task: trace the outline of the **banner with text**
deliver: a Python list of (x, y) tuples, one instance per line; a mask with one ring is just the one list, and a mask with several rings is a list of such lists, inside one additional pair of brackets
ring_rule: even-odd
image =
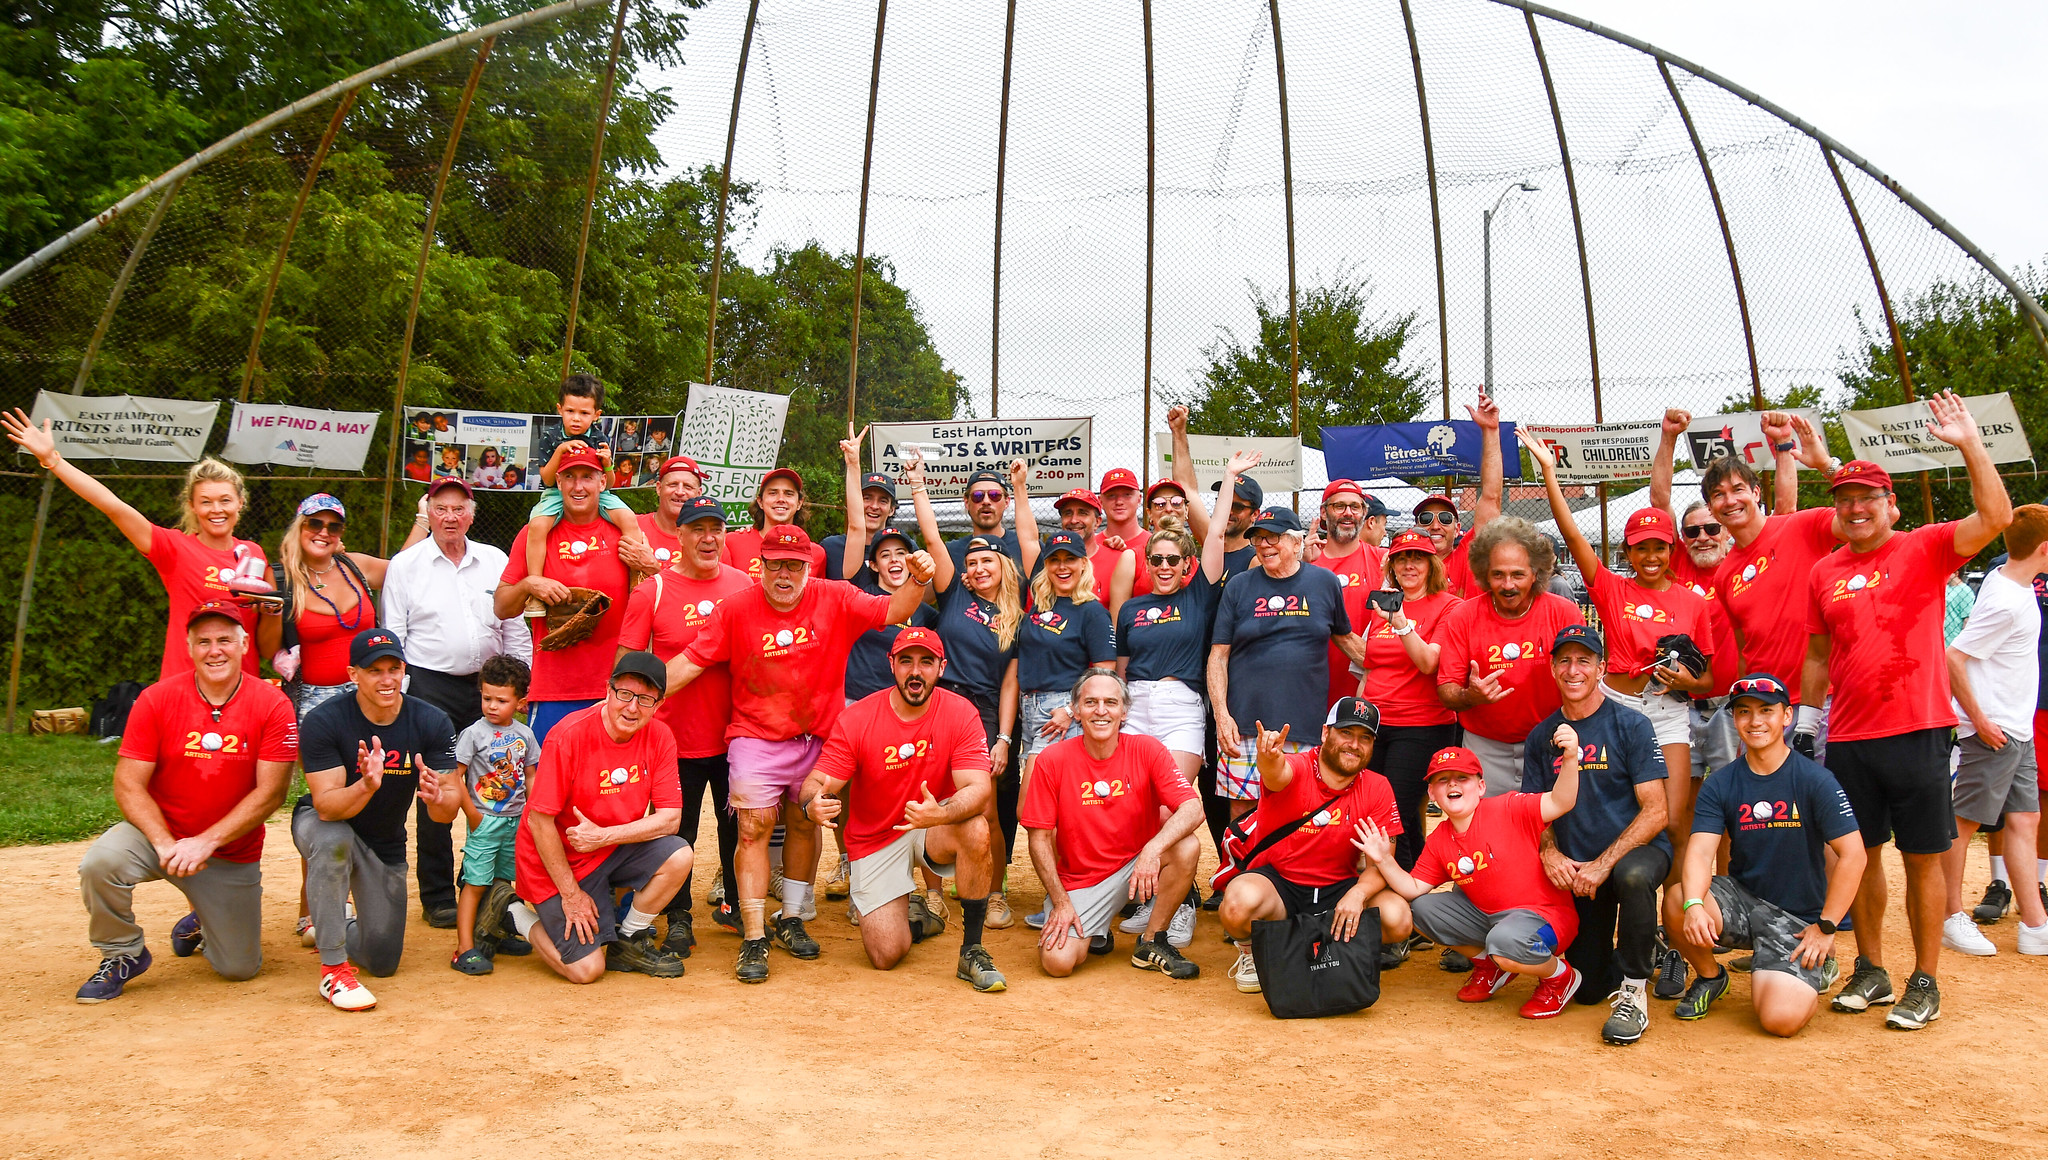
[(1033, 418), (1025, 419), (959, 420), (931, 423), (877, 423), (870, 432), (874, 470), (901, 481), (907, 463), (922, 454), (929, 493), (932, 499), (962, 499), (968, 478), (978, 471), (994, 471), (1007, 480), (1011, 462), (1022, 459), (1026, 464), (1030, 496), (1057, 496), (1073, 489), (1094, 487), (1091, 468), (1092, 420), (1088, 418)]
[[(570, 438), (557, 414), (511, 413), (409, 407), (405, 414), (406, 439), (401, 469), (404, 478), (422, 483), (451, 476), (466, 479), (474, 489), (494, 491), (535, 491), (543, 488), (539, 474), (558, 446)], [(672, 415), (603, 416), (577, 438), (608, 454), (612, 468), (606, 484), (613, 490), (653, 486), (660, 462), (669, 455), (677, 419)]]
[[(1301, 442), (1293, 437), (1249, 437), (1190, 434), (1187, 438), (1198, 487), (1204, 490), (1217, 486), (1221, 481), (1224, 466), (1231, 454), (1240, 451), (1256, 451), (1262, 454), (1261, 462), (1248, 473), (1266, 492), (1299, 491), (1302, 487)], [(1158, 450), (1156, 478), (1171, 478), (1173, 474), (1172, 439), (1170, 432), (1159, 432), (1155, 437)]]
[(1556, 457), (1558, 481), (1562, 484), (1595, 484), (1617, 480), (1645, 479), (1650, 477), (1652, 461), (1661, 438), (1661, 424), (1657, 422), (1573, 426), (1524, 425), (1522, 429), (1545, 443)]
[(722, 502), (728, 521), (751, 521), (749, 507), (764, 475), (776, 465), (789, 405), (789, 396), (691, 383), (687, 403), (674, 453), (692, 456), (704, 470), (705, 493)]
[(163, 462), (195, 462), (201, 457), (218, 410), (218, 402), (161, 399), (128, 395), (80, 396), (39, 391), (31, 417), (38, 427), (45, 419), (52, 420), (52, 433), (58, 452), (68, 459), (101, 458)]
[[(1687, 445), (1691, 461), (1696, 468), (1702, 469), (1713, 459), (1725, 455), (1737, 455), (1753, 470), (1770, 470), (1774, 465), (1774, 452), (1765, 442), (1761, 426), (1761, 412), (1751, 412), (1695, 417), (1687, 432)], [(1817, 434), (1823, 431), (1821, 414), (1813, 408), (1793, 408), (1786, 413), (1804, 417)]]
[[(1479, 472), (1482, 428), (1470, 420), (1438, 420), (1362, 426), (1322, 427), (1322, 448), (1329, 477), (1358, 479), (1442, 475), (1476, 476)], [(1498, 430), (1506, 478), (1521, 477), (1519, 446), (1513, 423), (1503, 422)]]
[[(1963, 457), (1956, 448), (1935, 438), (1927, 429), (1933, 415), (1925, 401), (1865, 411), (1844, 411), (1840, 417), (1851, 448), (1851, 457), (1872, 460), (1892, 472), (1935, 470), (1964, 467)], [(1994, 394), (1963, 397), (1994, 463), (2029, 461), (2033, 456), (2008, 392)]]
[(360, 472), (368, 455), (379, 416), (378, 412), (341, 412), (274, 404), (235, 403), (222, 459), (236, 463), (313, 467)]

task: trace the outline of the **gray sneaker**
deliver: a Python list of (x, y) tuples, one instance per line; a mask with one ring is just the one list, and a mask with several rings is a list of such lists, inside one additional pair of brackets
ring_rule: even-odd
[(1006, 990), (1006, 979), (996, 968), (991, 956), (984, 946), (977, 943), (962, 949), (956, 968), (956, 977), (971, 984), (978, 993), (994, 993)]
[(1855, 968), (1848, 983), (1833, 1000), (1831, 1006), (1836, 1011), (1854, 1013), (1865, 1011), (1873, 1004), (1893, 1004), (1897, 998), (1887, 971), (1859, 955), (1855, 961)]
[(1602, 1026), (1601, 1035), (1604, 1042), (1617, 1045), (1630, 1045), (1638, 1041), (1646, 1031), (1649, 1021), (1645, 992), (1641, 987), (1624, 985), (1610, 996), (1612, 1013)]
[(1940, 994), (1935, 979), (1923, 972), (1915, 971), (1909, 980), (1905, 996), (1898, 1000), (1886, 1020), (1886, 1026), (1894, 1029), (1913, 1030), (1922, 1029), (1941, 1016)]
[(1661, 1000), (1675, 1000), (1685, 995), (1689, 982), (1688, 966), (1682, 954), (1673, 948), (1663, 952), (1661, 964), (1653, 986), (1655, 997)]
[(616, 972), (637, 972), (660, 978), (674, 978), (684, 976), (685, 965), (681, 957), (664, 947), (657, 941), (653, 927), (647, 927), (629, 936), (621, 936), (606, 948), (606, 970)]

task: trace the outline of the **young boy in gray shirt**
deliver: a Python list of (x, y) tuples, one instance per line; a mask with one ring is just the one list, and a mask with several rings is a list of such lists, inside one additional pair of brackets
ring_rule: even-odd
[[(457, 948), (450, 966), (470, 976), (491, 973), (496, 953), (525, 954), (531, 948), (513, 936), (477, 939), (479, 908), (488, 892), (493, 906), (501, 910), (511, 899), (511, 882), (515, 876), (515, 841), (525, 805), (527, 777), (538, 765), (542, 748), (529, 728), (516, 717), (525, 708), (530, 682), (530, 666), (515, 657), (500, 655), (486, 660), (479, 674), (483, 716), (459, 735), (454, 749), (468, 788), (461, 805), (469, 826), (463, 853), (457, 920)], [(485, 906), (487, 916), (497, 912)]]

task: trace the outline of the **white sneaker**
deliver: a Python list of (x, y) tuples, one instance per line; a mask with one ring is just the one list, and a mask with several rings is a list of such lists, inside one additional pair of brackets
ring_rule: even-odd
[(1238, 959), (1231, 969), (1230, 973), (1240, 993), (1255, 994), (1260, 993), (1261, 988), (1254, 959), (1250, 951), (1241, 951)]
[(2048, 923), (2035, 927), (2030, 927), (2022, 923), (2018, 923), (2017, 948), (2019, 954), (2037, 956), (2048, 955)]
[(1178, 949), (1186, 949), (1193, 941), (1198, 911), (1196, 907), (1184, 902), (1175, 911), (1167, 930), (1169, 944)]
[(855, 904), (850, 899), (847, 905), (847, 920), (849, 925), (857, 928), (860, 924), (860, 914)]
[(343, 1011), (358, 1012), (374, 1008), (377, 999), (358, 981), (352, 963), (344, 962), (335, 966), (323, 967), (319, 984), (319, 994), (335, 1007)]
[(1143, 933), (1148, 925), (1153, 911), (1154, 901), (1145, 901), (1130, 918), (1125, 919), (1120, 922), (1118, 929), (1124, 933), (1136, 934)]
[(1979, 929), (1968, 912), (1958, 911), (1945, 918), (1941, 943), (1946, 948), (1974, 956), (1991, 956), (1996, 954), (1996, 947)]

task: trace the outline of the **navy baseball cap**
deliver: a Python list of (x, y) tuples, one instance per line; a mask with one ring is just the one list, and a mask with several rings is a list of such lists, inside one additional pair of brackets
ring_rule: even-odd
[(1264, 509), (1257, 520), (1251, 525), (1249, 531), (1262, 531), (1274, 534), (1303, 531), (1303, 526), (1297, 514), (1289, 508), (1276, 505)]
[(350, 667), (364, 668), (382, 658), (389, 657), (404, 662), (405, 658), (400, 641), (389, 628), (371, 628), (358, 633), (350, 643)]
[(1606, 656), (1606, 648), (1600, 635), (1587, 625), (1581, 623), (1567, 626), (1556, 635), (1551, 644), (1551, 652), (1553, 657), (1561, 647), (1570, 644), (1579, 645), (1604, 660)]
[(723, 505), (718, 501), (708, 496), (701, 495), (685, 500), (679, 509), (675, 526), (680, 527), (704, 519), (717, 519), (722, 527), (726, 522)]
[[(1257, 480), (1247, 475), (1241, 475), (1237, 478), (1234, 488), (1235, 498), (1244, 501), (1255, 509), (1262, 507), (1264, 495), (1262, 487)], [(1221, 479), (1211, 484), (1210, 491), (1220, 491)]]
[(877, 472), (864, 475), (861, 481), (860, 490), (878, 490), (883, 492), (893, 501), (897, 500), (898, 496), (895, 483), (887, 474)]
[(1043, 542), (1042, 553), (1047, 559), (1056, 552), (1066, 552), (1080, 559), (1086, 559), (1090, 556), (1085, 543), (1080, 535), (1072, 531), (1060, 530), (1046, 536)]
[(1007, 494), (1008, 490), (1008, 481), (999, 473), (989, 470), (981, 470), (970, 475), (965, 485), (968, 492), (972, 492), (976, 484), (984, 482), (994, 483)]
[(1758, 672), (1745, 676), (1733, 682), (1730, 687), (1730, 706), (1735, 700), (1746, 698), (1768, 705), (1787, 705), (1791, 704), (1789, 691), (1783, 683), (1770, 674)]
[(914, 552), (917, 548), (908, 534), (885, 524), (875, 532), (868, 547), (868, 556), (871, 560), (886, 540), (894, 539), (902, 542), (906, 548)]
[(1325, 726), (1343, 728), (1352, 727), (1363, 728), (1376, 736), (1380, 725), (1380, 713), (1376, 706), (1368, 700), (1354, 696), (1346, 696), (1339, 699), (1331, 708), (1325, 722)]
[(1384, 502), (1375, 495), (1368, 493), (1365, 497), (1366, 518), (1386, 517), (1389, 513)]

